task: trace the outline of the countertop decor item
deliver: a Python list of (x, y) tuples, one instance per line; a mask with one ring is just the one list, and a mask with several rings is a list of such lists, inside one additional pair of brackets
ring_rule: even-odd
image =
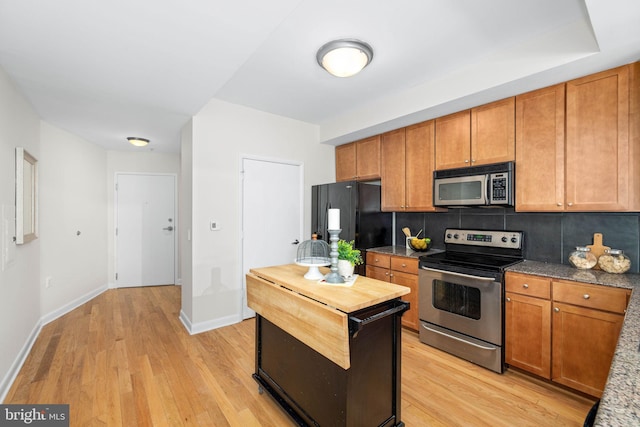
[(346, 280), (352, 277), (355, 266), (363, 263), (363, 261), (360, 250), (353, 248), (354, 241), (347, 242), (341, 238), (338, 242), (338, 271), (341, 277)]
[(319, 270), (317, 267), (328, 266), (332, 263), (329, 257), (329, 246), (325, 241), (317, 240), (317, 235), (313, 234), (311, 240), (308, 240), (301, 243), (298, 248), (295, 263), (300, 266), (309, 267), (309, 269), (304, 276), (305, 279), (312, 280), (319, 280), (325, 277)]
[[(342, 277), (338, 272), (338, 242), (341, 229), (330, 229), (326, 230), (328, 231), (330, 238), (330, 254), (329, 252), (330, 260), (330, 271), (325, 277), (326, 282), (334, 284), (339, 283), (344, 283), (344, 279)], [(337, 225), (339, 226), (339, 222)]]
[(431, 238), (419, 238), (416, 236), (414, 237), (407, 237), (407, 244), (412, 250), (420, 252), (424, 252), (428, 251), (431, 246)]
[(631, 262), (628, 256), (625, 255), (622, 250), (616, 249), (606, 249), (604, 254), (600, 255), (598, 259), (598, 266), (604, 271), (608, 273), (612, 273), (617, 274), (624, 273), (629, 270), (631, 266)]
[[(590, 249), (591, 252), (595, 257), (597, 259), (608, 250), (612, 248), (603, 245), (603, 233), (594, 233), (593, 238), (593, 244), (585, 246)], [(600, 266), (596, 263), (593, 267), (593, 269), (599, 270)]]
[(574, 251), (571, 252), (568, 259), (571, 265), (579, 269), (590, 269), (597, 265), (598, 257), (594, 255), (589, 247), (577, 246)]

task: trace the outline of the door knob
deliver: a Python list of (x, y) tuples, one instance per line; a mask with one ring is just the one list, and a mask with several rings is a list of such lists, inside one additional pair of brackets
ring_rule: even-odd
[(169, 226), (165, 228), (163, 228), (163, 230), (172, 231), (173, 231), (174, 227), (173, 229), (173, 226)]

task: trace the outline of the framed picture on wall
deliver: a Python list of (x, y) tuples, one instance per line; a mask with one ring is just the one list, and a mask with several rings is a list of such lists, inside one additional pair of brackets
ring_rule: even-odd
[(16, 147), (16, 207), (15, 211), (16, 215), (16, 229), (15, 244), (22, 244), (27, 243), (37, 238), (38, 234), (38, 217), (37, 176), (37, 159), (30, 154), (22, 147)]

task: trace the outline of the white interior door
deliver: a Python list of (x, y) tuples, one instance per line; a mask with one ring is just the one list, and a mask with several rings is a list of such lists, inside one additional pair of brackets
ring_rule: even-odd
[(303, 165), (269, 160), (242, 158), (243, 175), (242, 194), (242, 262), (243, 268), (242, 278), (244, 299), (243, 304), (243, 318), (254, 316), (256, 314), (246, 306), (246, 287), (245, 274), (252, 268), (293, 263), (297, 254), (298, 242), (302, 241), (303, 209)]
[(175, 213), (176, 175), (116, 174), (116, 285), (120, 287), (151, 286), (175, 284), (176, 240), (176, 218)]

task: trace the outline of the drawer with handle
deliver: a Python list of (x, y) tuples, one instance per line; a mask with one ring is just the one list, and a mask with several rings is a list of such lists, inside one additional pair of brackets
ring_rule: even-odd
[(547, 299), (551, 299), (551, 280), (547, 278), (536, 276), (507, 272), (506, 277), (506, 292), (510, 292), (540, 298)]
[(413, 274), (418, 274), (418, 264), (419, 260), (417, 258), (413, 258), (398, 256), (393, 256), (390, 261), (391, 263), (391, 269), (395, 271), (400, 271)]
[(564, 281), (553, 281), (553, 300), (584, 307), (618, 313), (624, 313), (626, 309), (630, 295), (630, 291), (626, 289)]
[(386, 254), (382, 254), (374, 252), (367, 252), (366, 257), (366, 262), (367, 266), (374, 266), (389, 269), (390, 267), (390, 262), (391, 256)]

